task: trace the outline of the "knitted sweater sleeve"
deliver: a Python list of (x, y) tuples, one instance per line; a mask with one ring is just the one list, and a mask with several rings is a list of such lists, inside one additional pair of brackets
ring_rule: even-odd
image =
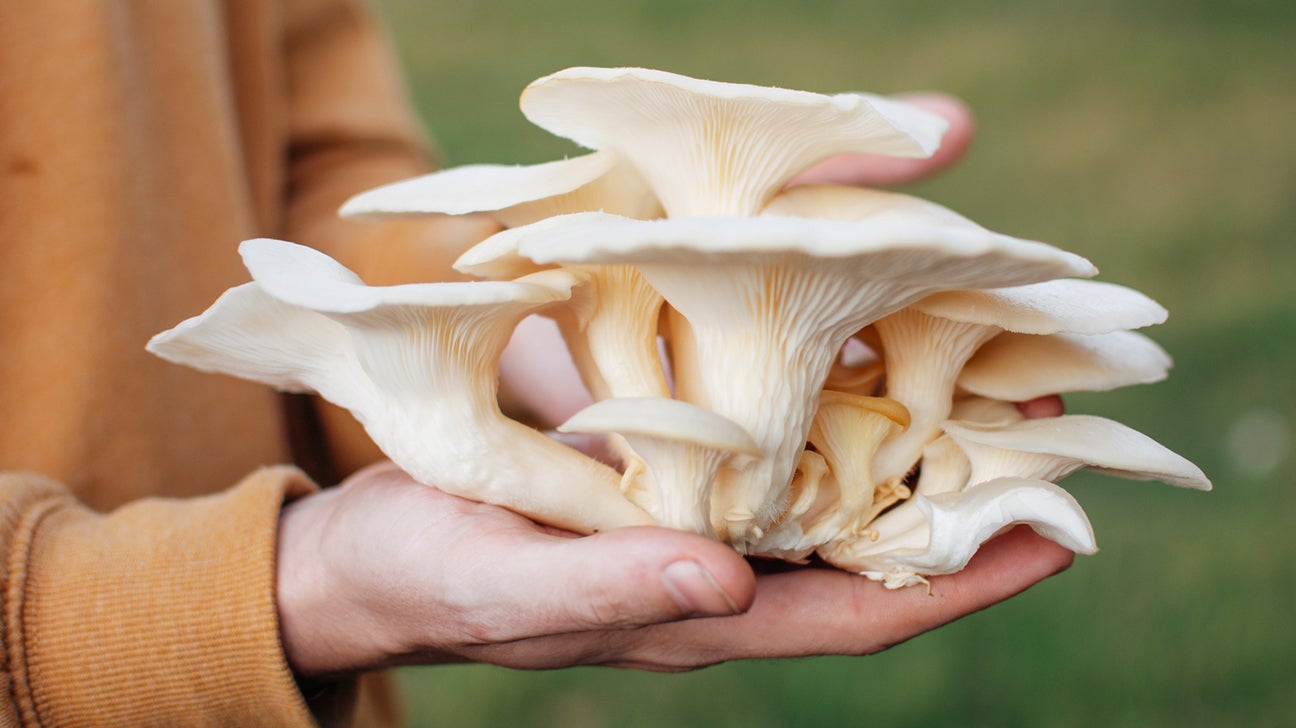
[(0, 673), (0, 726), (203, 725), (315, 725), (281, 652), (275, 603), (274, 556), (279, 511), (284, 501), (313, 491), (313, 485), (293, 467), (260, 469), (223, 494), (188, 500), (144, 499), (105, 515), (86, 509), (62, 486), (38, 475), (0, 474), (0, 620), (4, 665)]

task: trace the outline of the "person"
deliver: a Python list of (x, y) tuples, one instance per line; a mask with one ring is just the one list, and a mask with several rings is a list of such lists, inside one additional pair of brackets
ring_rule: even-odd
[[(386, 724), (397, 720), (387, 688), (359, 673), (399, 664), (478, 661), (530, 669), (592, 664), (676, 671), (742, 658), (871, 653), (1015, 594), (1070, 564), (1070, 553), (1022, 528), (995, 539), (959, 574), (933, 579), (933, 589), (889, 592), (857, 576), (815, 568), (761, 574), (731, 549), (695, 534), (637, 527), (581, 538), (417, 484), (378, 456), (351, 421), (318, 403), (166, 364), (143, 352), (148, 337), (205, 308), (223, 289), (247, 280), (233, 249), (244, 238), (272, 235), (319, 247), (376, 283), (395, 276), (442, 277), (456, 251), (493, 231), (479, 218), (372, 226), (337, 220), (337, 204), (357, 191), (428, 170), (427, 147), (407, 109), (393, 62), (361, 0), (228, 0), (222, 3), (184, 1), (148, 3), (6, 3), (0, 6), (0, 400), (0, 605), (5, 661), (0, 677), (0, 725), (235, 725)], [(916, 100), (949, 116), (955, 128), (938, 158), (922, 161), (833, 158), (802, 180), (893, 184), (937, 171), (958, 157), (972, 134), (967, 110), (946, 96)]]

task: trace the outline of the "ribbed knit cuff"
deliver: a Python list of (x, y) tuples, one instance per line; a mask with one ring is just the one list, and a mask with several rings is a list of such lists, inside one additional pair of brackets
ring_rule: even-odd
[(314, 726), (314, 722), (286, 664), (280, 643), (275, 598), (275, 548), (279, 512), (283, 501), (312, 492), (313, 486), (294, 468), (260, 470), (224, 493), (199, 499), (138, 501), (107, 515), (90, 512), (69, 498), (45, 499), (28, 509), (7, 551), (6, 639), (13, 694), (24, 721), (39, 725)]

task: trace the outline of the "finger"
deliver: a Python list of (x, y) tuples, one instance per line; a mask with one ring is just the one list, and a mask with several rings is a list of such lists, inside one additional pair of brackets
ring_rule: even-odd
[(867, 186), (895, 186), (909, 184), (941, 172), (962, 158), (970, 146), (974, 136), (975, 126), (971, 111), (962, 101), (951, 95), (933, 92), (904, 94), (897, 98), (945, 117), (951, 126), (943, 137), (939, 149), (929, 158), (915, 159), (863, 154), (841, 154), (825, 160), (793, 179), (792, 184), (821, 183)]
[(931, 579), (931, 593), (920, 586), (891, 591), (863, 577), (829, 569), (808, 569), (761, 577), (753, 607), (745, 614), (729, 618), (665, 624), (630, 634), (637, 644), (624, 650), (624, 658), (611, 660), (615, 665), (660, 670), (688, 669), (734, 659), (786, 657), (825, 654), (871, 654), (1010, 597), (1070, 565), (1074, 554), (1021, 526), (987, 543), (961, 573)]
[(540, 316), (530, 316), (519, 323), (500, 359), (501, 385), (501, 406), (508, 414), (543, 427), (554, 427), (593, 402), (581, 380), (558, 328), (552, 319)]
[(1059, 395), (1050, 395), (1015, 404), (1025, 418), (1031, 419), (1061, 416), (1064, 412), (1064, 403)]
[(553, 538), (536, 535), (522, 548), (510, 548), (500, 577), (490, 586), (495, 595), (474, 614), (478, 643), (509, 642), (538, 636), (602, 630), (622, 630), (692, 617), (738, 614), (750, 606), (755, 590), (755, 577), (745, 561), (732, 548), (702, 536), (662, 528), (642, 527), (621, 529), (583, 538)]

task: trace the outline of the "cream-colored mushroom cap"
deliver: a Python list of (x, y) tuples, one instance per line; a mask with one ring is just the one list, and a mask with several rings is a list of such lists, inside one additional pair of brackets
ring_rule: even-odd
[(958, 321), (996, 326), (1007, 331), (1029, 334), (1052, 334), (1062, 332), (1082, 334), (1099, 334), (1118, 330), (1139, 328), (1165, 322), (1167, 311), (1146, 295), (1126, 287), (1101, 281), (1058, 279), (1034, 284), (987, 290), (953, 290), (936, 293), (915, 304), (915, 308), (930, 315)]
[(556, 429), (560, 432), (617, 434), (643, 436), (659, 440), (678, 441), (730, 453), (754, 456), (760, 454), (750, 434), (737, 424), (721, 416), (685, 402), (662, 398), (620, 398), (596, 402), (570, 418)]
[(969, 481), (974, 484), (1002, 477), (1022, 477), (1056, 481), (1082, 467), (1134, 480), (1159, 480), (1176, 486), (1210, 491), (1211, 483), (1197, 466), (1148, 437), (1122, 424), (1105, 418), (1086, 415), (1064, 415), (1058, 417), (1030, 419), (1002, 427), (993, 427), (966, 422), (946, 422), (944, 428), (968, 456), (973, 470)]
[(940, 116), (891, 99), (863, 94), (826, 95), (801, 91), (701, 80), (666, 72), (639, 68), (570, 68), (532, 82), (523, 93), (519, 105), (528, 119), (549, 131), (590, 149), (612, 149), (626, 157), (648, 182), (669, 215), (754, 215), (790, 178), (819, 161), (839, 152), (863, 152), (908, 157), (931, 156), (949, 124)]
[(346, 201), (340, 209), (341, 216), (368, 219), (379, 219), (437, 214), (458, 215), (487, 212), (509, 228), (549, 216), (579, 211), (602, 210), (634, 217), (653, 217), (660, 213), (660, 207), (642, 179), (612, 152), (596, 152), (587, 155), (533, 165), (474, 164), (456, 167), (378, 187), (359, 194)]
[(1015, 401), (1024, 401), (1051, 394), (1081, 391), (1104, 391), (1126, 386), (1156, 382), (1165, 378), (1172, 363), (1170, 356), (1151, 339), (1133, 331), (1114, 331), (1095, 335), (1065, 334), (1043, 335), (1003, 333), (988, 341), (964, 367), (958, 378), (958, 386), (968, 392), (986, 397)]
[(927, 582), (925, 576), (954, 573), (964, 568), (982, 544), (1011, 525), (1026, 524), (1043, 536), (1077, 553), (1091, 554), (1097, 551), (1092, 527), (1079, 504), (1063, 489), (1046, 481), (1017, 478), (1000, 478), (959, 491), (926, 496), (921, 493), (873, 522), (879, 538), (833, 542), (818, 551), (826, 560), (841, 568), (856, 571), (893, 589)]

